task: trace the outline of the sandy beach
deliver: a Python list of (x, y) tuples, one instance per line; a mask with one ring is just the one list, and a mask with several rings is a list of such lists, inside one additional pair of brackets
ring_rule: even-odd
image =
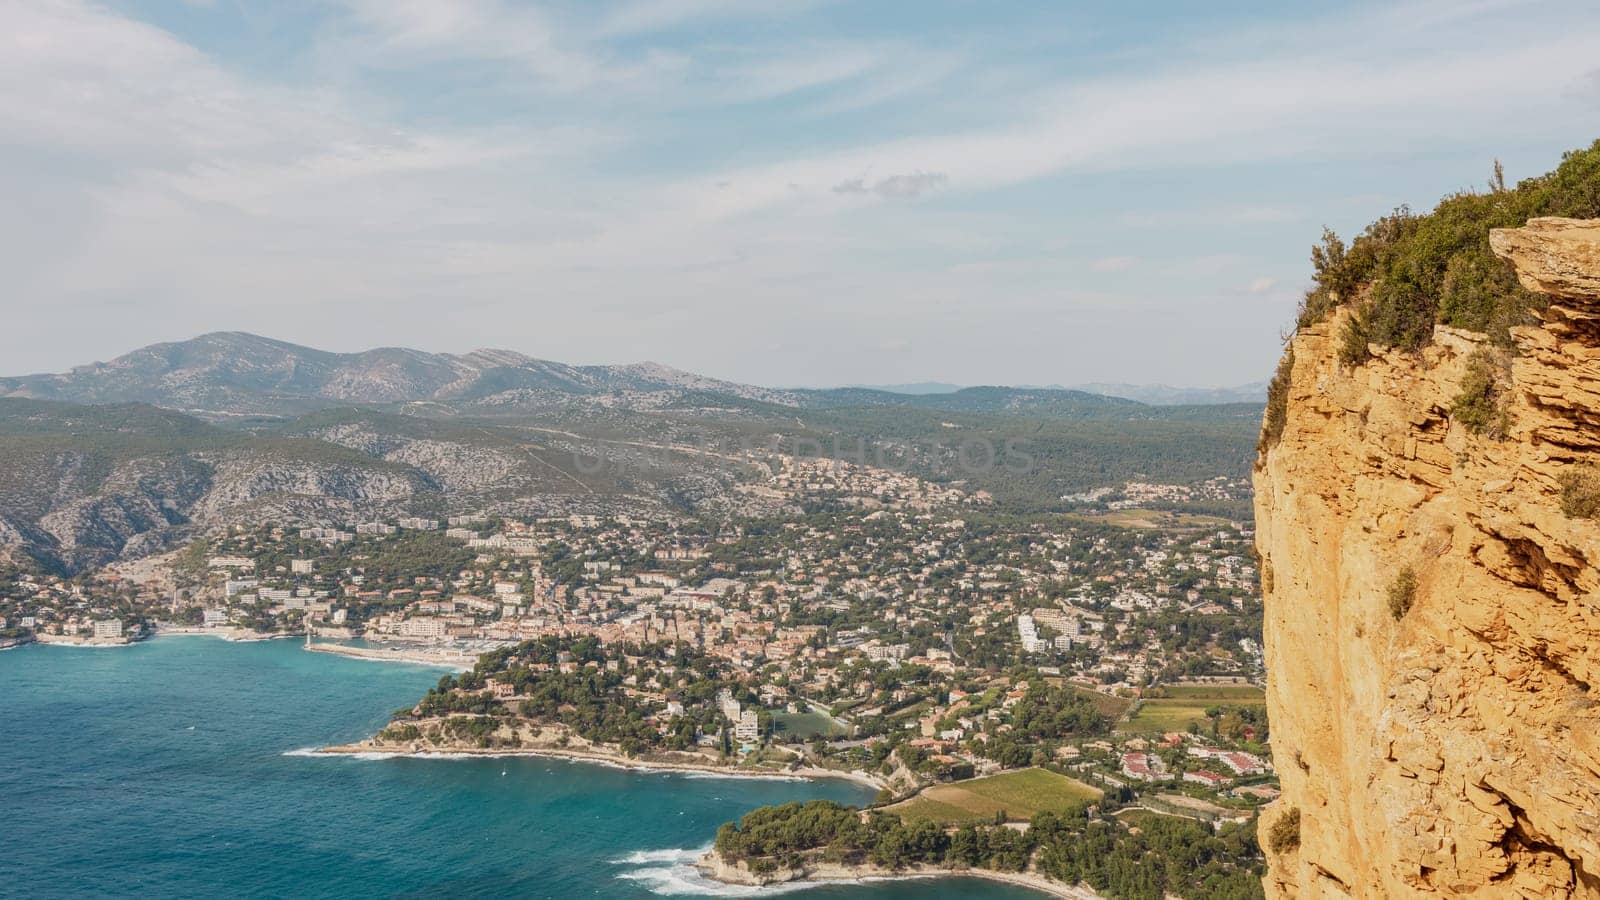
[(800, 882), (821, 884), (834, 883), (855, 883), (878, 880), (909, 880), (957, 877), (971, 877), (1021, 886), (1068, 900), (1101, 900), (1101, 895), (1087, 886), (1065, 884), (1031, 872), (1002, 872), (977, 868), (959, 869), (922, 865), (907, 866), (901, 869), (889, 869), (868, 864), (846, 865), (827, 863), (806, 864), (801, 871), (782, 871), (773, 876), (755, 876), (742, 866), (728, 865), (712, 850), (694, 864), (708, 878), (726, 884), (761, 886)]
[(312, 642), (305, 649), (315, 652), (331, 653), (348, 657), (376, 661), (406, 663), (450, 668), (459, 671), (470, 670), (477, 662), (479, 652), (441, 647), (431, 647), (423, 645), (391, 645), (363, 647), (341, 644)]

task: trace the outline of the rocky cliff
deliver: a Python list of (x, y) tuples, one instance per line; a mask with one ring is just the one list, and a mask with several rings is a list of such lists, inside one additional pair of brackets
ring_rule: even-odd
[(1266, 602), (1265, 632), (1274, 754), (1285, 792), (1260, 828), (1271, 859), (1266, 891), (1274, 897), (1600, 897), (1600, 538), (1595, 511), (1600, 456), (1600, 220), (1532, 219), (1526, 227), (1492, 232), (1493, 251), (1511, 262), (1523, 286), (1549, 299), (1536, 324), (1512, 329), (1513, 349), (1492, 347), (1483, 335), (1441, 327), (1420, 354), (1380, 350), (1364, 366), (1341, 366), (1338, 345), (1346, 309), (1301, 329), (1292, 342), (1281, 436), (1267, 442), (1255, 474), (1258, 537)]

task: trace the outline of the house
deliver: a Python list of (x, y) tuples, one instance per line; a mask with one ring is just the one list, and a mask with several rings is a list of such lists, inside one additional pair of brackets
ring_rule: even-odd
[(123, 625), (120, 620), (112, 619), (110, 620), (98, 620), (93, 623), (93, 636), (97, 639), (121, 638), (123, 634)]
[(1238, 775), (1245, 776), (1264, 774), (1271, 770), (1261, 758), (1247, 753), (1231, 751), (1219, 754), (1215, 757)]
[(1217, 791), (1232, 783), (1232, 779), (1222, 775), (1202, 770), (1184, 772), (1182, 780), (1189, 783), (1199, 784)]
[(1121, 760), (1121, 768), (1122, 774), (1131, 779), (1153, 782), (1165, 779), (1165, 772), (1164, 765), (1159, 757), (1137, 752), (1123, 753)]

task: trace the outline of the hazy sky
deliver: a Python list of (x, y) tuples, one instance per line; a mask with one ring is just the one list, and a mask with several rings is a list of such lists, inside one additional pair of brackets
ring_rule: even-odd
[(652, 360), (721, 377), (783, 385), (863, 382), (1066, 383), (1094, 380), (1219, 385), (1264, 379), (1308, 274), (1307, 251), (1324, 223), (1348, 234), (1400, 202), (1428, 208), (1443, 192), (1483, 185), (1497, 156), (1513, 179), (1540, 173), (1600, 135), (1600, 6), (1592, 0), (1436, 0), (1371, 3), (892, 0), (569, 0), (537, 4), (492, 0), (207, 0), (92, 3), (75, 0), (0, 0), (0, 259), (4, 270), (0, 373), (59, 370), (158, 341), (235, 328), (338, 351), (392, 344), (455, 352), (489, 345), (576, 363)]

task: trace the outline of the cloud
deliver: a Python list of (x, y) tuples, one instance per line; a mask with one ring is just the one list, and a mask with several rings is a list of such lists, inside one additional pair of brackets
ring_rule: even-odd
[(497, 63), (536, 77), (536, 87), (570, 92), (602, 85), (634, 84), (680, 64), (671, 54), (650, 54), (625, 59), (588, 43), (579, 33), (552, 20), (541, 8), (490, 0), (336, 0), (345, 15), (325, 38), (324, 56), (368, 68), (417, 69), (443, 63), (466, 62)]
[[(1372, 154), (1374, 147), (1503, 134), (1510, 123), (1527, 135), (1569, 133), (1558, 111), (1571, 106), (1562, 93), (1592, 69), (1585, 51), (1600, 37), (1600, 27), (1533, 33), (1525, 40), (1480, 46), (1442, 31), (1425, 52), (1384, 52), (1383, 38), (1403, 46), (1420, 36), (1405, 32), (1352, 42), (1360, 51), (1311, 43), (1314, 27), (1296, 39), (1295, 52), (1236, 61), (1174, 61), (1157, 70), (1098, 76), (1037, 88), (1021, 105), (1032, 113), (978, 128), (873, 141), (713, 175), (709, 180), (733, 186), (701, 208), (712, 215), (730, 216), (795, 204), (796, 194), (862, 194), (870, 186), (860, 171), (931, 171), (943, 174), (951, 191), (978, 193), (1059, 175), (1170, 168), (1226, 167), (1292, 160), (1343, 158)], [(1286, 212), (1266, 207), (1238, 211), (1242, 222), (1266, 222)], [(685, 195), (703, 191), (705, 182), (695, 178), (668, 189)], [(1371, 21), (1356, 19), (1347, 28), (1354, 34)], [(1504, 112), (1487, 118), (1486, 107)]]
[(1126, 256), (1110, 256), (1093, 261), (1090, 266), (1093, 271), (1103, 273), (1112, 273), (1126, 271), (1134, 266), (1137, 261), (1136, 257)]
[(1252, 294), (1263, 294), (1273, 289), (1277, 283), (1276, 279), (1266, 276), (1254, 278), (1245, 289)]
[(837, 194), (871, 194), (890, 200), (914, 199), (929, 191), (944, 187), (950, 179), (942, 173), (918, 171), (914, 173), (890, 176), (870, 182), (864, 177), (847, 179), (834, 185), (832, 191)]
[(1218, 208), (1181, 210), (1130, 210), (1119, 215), (1118, 220), (1125, 225), (1142, 228), (1176, 228), (1213, 227), (1221, 225), (1246, 225), (1273, 224), (1300, 220), (1301, 215), (1290, 209), (1271, 206), (1232, 206)]
[(604, 19), (599, 29), (600, 33), (610, 35), (628, 35), (672, 28), (696, 21), (748, 17), (774, 18), (793, 15), (820, 5), (824, 0), (765, 0), (761, 3), (752, 3), (747, 0), (635, 0), (619, 7)]
[[(1183, 45), (1143, 34), (1111, 35), (1111, 56), (1062, 61), (1000, 28), (975, 39), (930, 19), (911, 36), (806, 16), (808, 2), (772, 7), (729, 0), (643, 0), (602, 10), (586, 3), (527, 5), (496, 0), (339, 0), (282, 28), (247, 60), (227, 56), (228, 4), (206, 18), (207, 42), (199, 46), (102, 3), (41, 0), (0, 5), (0, 187), (0, 239), (13, 248), (8, 275), (18, 313), (0, 333), (7, 368), (63, 366), (185, 330), (251, 328), (316, 343), (478, 346), (489, 328), (500, 343), (573, 361), (642, 359), (670, 346), (677, 364), (755, 380), (780, 380), (810, 357), (763, 353), (774, 333), (793, 346), (833, 350), (837, 333), (888, 334), (916, 318), (904, 364), (953, 381), (1138, 379), (1247, 381), (1276, 354), (1277, 320), (1261, 323), (1261, 304), (1227, 304), (1256, 273), (1304, 263), (1298, 225), (1370, 213), (1336, 192), (1371, 189), (1388, 204), (1430, 199), (1461, 155), (1491, 157), (1507, 133), (1518, 134), (1517, 172), (1552, 161), (1592, 112), (1592, 54), (1600, 24), (1565, 0), (1511, 9), (1432, 2), (1438, 13), (1397, 19), (1339, 14), (1244, 38), (1221, 28)], [(1114, 330), (1135, 301), (1169, 327), (1167, 372), (1044, 372), (1066, 335)], [(1061, 286), (1087, 271), (1132, 271), (1140, 282), (1137, 298), (1073, 295)], [(972, 296), (1000, 293), (1030, 320), (1028, 331), (974, 316)], [(896, 380), (861, 345), (831, 360), (861, 367), (849, 380)], [(971, 346), (965, 374), (918, 348), (946, 345), (954, 334)], [(1075, 344), (1082, 366), (1131, 366), (1102, 341)], [(1188, 353), (1208, 327), (1231, 352)], [(1215, 313), (1222, 306), (1254, 307), (1250, 318)]]

